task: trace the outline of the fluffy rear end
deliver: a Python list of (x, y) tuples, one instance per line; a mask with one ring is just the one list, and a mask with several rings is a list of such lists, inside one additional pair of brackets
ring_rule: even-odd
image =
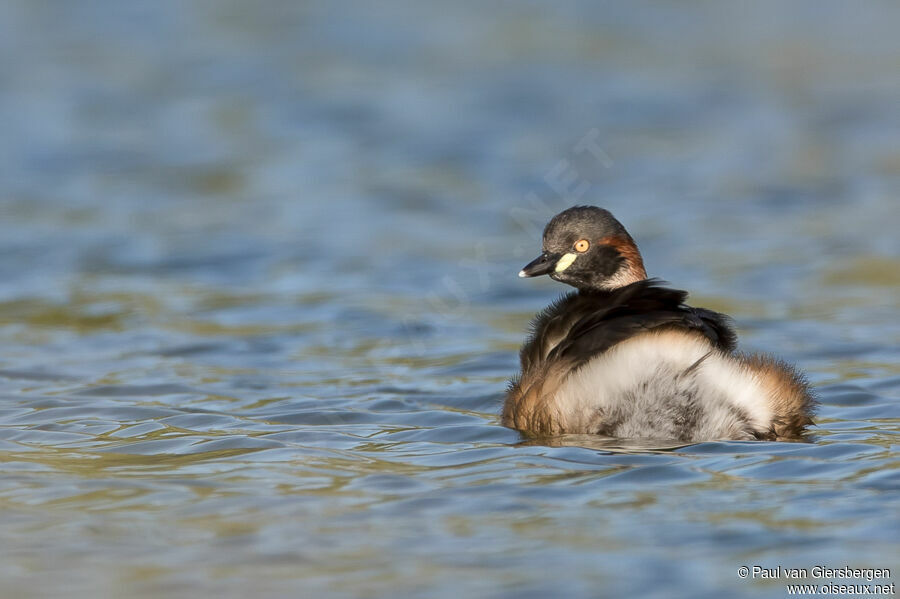
[(806, 432), (806, 427), (813, 424), (812, 416), (815, 412), (816, 402), (806, 378), (794, 367), (772, 356), (755, 354), (742, 357), (745, 367), (756, 374), (766, 393), (773, 413), (770, 431), (759, 438), (774, 439), (782, 439), (801, 438)]
[(672, 329), (639, 335), (618, 344), (569, 375), (550, 398), (545, 396), (544, 401), (554, 405), (552, 412), (565, 415), (565, 432), (602, 434), (617, 437), (634, 437), (696, 441), (723, 439), (753, 439), (768, 434), (774, 413), (760, 377), (732, 355), (718, 351), (703, 335)]

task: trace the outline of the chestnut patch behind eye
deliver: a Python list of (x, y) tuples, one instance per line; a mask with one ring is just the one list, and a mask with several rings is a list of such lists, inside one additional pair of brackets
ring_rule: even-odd
[(634, 242), (628, 237), (615, 235), (602, 238), (598, 243), (615, 251), (624, 260), (631, 275), (638, 280), (645, 279), (647, 276), (641, 256)]

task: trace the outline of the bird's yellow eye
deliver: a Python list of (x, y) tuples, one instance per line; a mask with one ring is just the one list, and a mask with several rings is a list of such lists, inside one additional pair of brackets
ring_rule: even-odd
[(577, 252), (582, 253), (586, 252), (590, 246), (590, 242), (586, 239), (581, 239), (574, 244), (574, 248)]

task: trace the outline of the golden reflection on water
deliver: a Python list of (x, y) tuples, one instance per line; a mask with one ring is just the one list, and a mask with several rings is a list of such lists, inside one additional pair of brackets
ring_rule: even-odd
[[(822, 275), (823, 284), (830, 286), (846, 288), (850, 287), (900, 288), (900, 258), (888, 256), (860, 255), (848, 260), (838, 260), (834, 266), (825, 269)], [(886, 300), (893, 300), (892, 305), (897, 305), (900, 300), (900, 294), (890, 294), (879, 299)]]
[(91, 313), (96, 306), (92, 302), (82, 303), (53, 304), (39, 300), (25, 299), (0, 303), (0, 324), (23, 324), (30, 327), (54, 329), (72, 329), (83, 334), (101, 330), (122, 330), (130, 313), (126, 310), (109, 311), (108, 309), (96, 314)]

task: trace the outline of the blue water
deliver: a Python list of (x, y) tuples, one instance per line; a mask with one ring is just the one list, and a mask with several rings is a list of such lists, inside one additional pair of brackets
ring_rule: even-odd
[[(899, 7), (891, 2), (627, 3), (248, 3), (228, 1), (50, 3), (10, 0), (0, 8), (0, 596), (18, 597), (781, 597), (789, 580), (740, 579), (740, 566), (892, 568), (891, 576), (870, 583), (900, 583), (900, 237)], [(552, 214), (577, 202), (612, 209), (637, 239), (650, 272), (692, 292), (692, 302), (733, 314), (746, 350), (773, 352), (805, 369), (823, 401), (812, 443), (720, 442), (673, 448), (579, 437), (530, 442), (498, 424), (500, 402), (531, 316), (565, 289), (551, 281), (519, 280), (515, 273), (538, 252), (540, 228)]]

